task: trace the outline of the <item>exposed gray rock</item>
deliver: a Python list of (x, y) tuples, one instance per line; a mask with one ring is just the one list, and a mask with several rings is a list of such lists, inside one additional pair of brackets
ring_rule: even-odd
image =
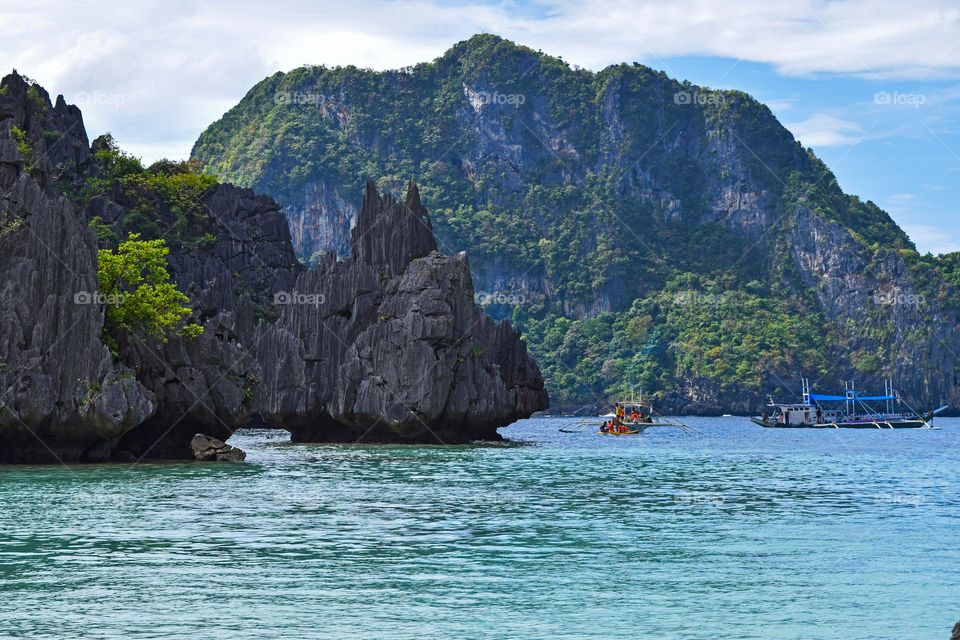
[(15, 172), (14, 182), (0, 185), (0, 462), (98, 460), (110, 454), (111, 443), (152, 414), (156, 406), (154, 395), (139, 383), (130, 369), (115, 361), (99, 336), (103, 322), (103, 307), (97, 300), (96, 241), (65, 198), (50, 198), (9, 152), (11, 139), (8, 125), (0, 123), (0, 168), (8, 179)]
[(382, 199), (371, 181), (367, 185), (357, 223), (352, 232), (352, 257), (355, 262), (375, 266), (382, 274), (393, 276), (402, 273), (411, 261), (437, 250), (437, 246), (428, 213), (421, 203), (417, 184), (410, 182), (406, 199), (402, 206), (389, 195)]
[[(272, 200), (229, 185), (219, 185), (204, 197), (210, 217), (207, 229), (217, 240), (211, 245), (198, 248), (172, 247), (170, 257), (170, 272), (179, 289), (188, 295), (195, 312), (195, 320), (205, 328), (203, 335), (194, 340), (174, 338), (162, 346), (137, 340), (124, 342), (120, 358), (138, 372), (138, 377), (157, 397), (157, 410), (151, 418), (128, 433), (117, 446), (137, 458), (147, 455), (165, 458), (188, 457), (188, 442), (198, 430), (226, 440), (235, 428), (251, 421), (253, 389), (261, 379), (254, 336), (257, 323), (272, 312), (273, 290), (289, 290), (295, 274), (302, 270), (293, 253), (285, 218)], [(88, 215), (107, 213), (119, 205), (107, 202), (94, 202)], [(118, 231), (126, 232), (121, 223), (124, 207), (104, 218), (118, 223)]]
[(11, 113), (0, 111), (0, 189), (9, 190), (17, 179), (25, 165), (25, 161), (10, 133), (10, 127), (13, 117)]
[(237, 462), (245, 460), (247, 454), (239, 448), (229, 445), (218, 439), (202, 434), (196, 434), (190, 442), (190, 447), (194, 457), (197, 461), (230, 461)]
[(960, 622), (957, 622), (953, 628), (952, 634), (951, 636), (951, 640), (960, 640)]
[[(203, 334), (197, 339), (172, 338), (164, 344), (128, 335), (116, 336), (116, 355), (100, 340), (104, 317), (96, 276), (97, 240), (87, 221), (96, 218), (124, 238), (133, 202), (117, 191), (93, 198), (80, 213), (62, 196), (99, 169), (86, 146), (80, 112), (58, 100), (55, 108), (43, 92), (18, 77), (3, 79), (20, 101), (0, 119), (0, 462), (75, 461), (157, 458), (242, 459), (243, 453), (222, 444), (236, 428), (247, 424), (290, 429), (297, 440), (349, 441), (460, 442), (476, 438), (497, 438), (496, 428), (547, 406), (543, 380), (516, 330), (488, 319), (475, 303), (467, 258), (440, 256), (417, 186), (411, 183), (405, 203), (382, 197), (369, 184), (354, 237), (353, 257), (342, 262), (327, 254), (314, 269), (304, 269), (295, 257), (286, 220), (274, 200), (230, 185), (218, 185), (202, 196), (208, 214), (190, 222), (185, 241), (172, 243), (169, 259), (171, 278), (188, 297)], [(11, 121), (23, 131), (43, 130), (71, 143), (49, 155), (42, 134), (26, 159), (10, 134)], [(159, 228), (172, 226), (176, 214), (159, 206), (155, 214)]]
[[(43, 189), (47, 190), (57, 186), (56, 192), (70, 191), (81, 182), (83, 173), (88, 169), (91, 153), (80, 110), (76, 106), (67, 104), (60, 95), (53, 104), (46, 90), (15, 72), (2, 79), (4, 91), (0, 98), (0, 114), (9, 115), (12, 124), (23, 132), (31, 152), (29, 158), (22, 158), (24, 165), (29, 167), (33, 176)], [(0, 186), (4, 182), (0, 168)]]
[(499, 439), (496, 429), (548, 406), (541, 375), (520, 337), (507, 323), (496, 324), (477, 307), (468, 263), (465, 254), (449, 257), (437, 253), (428, 214), (421, 204), (416, 184), (411, 183), (403, 205), (391, 197), (381, 198), (372, 184), (368, 184), (353, 237), (352, 259), (340, 262), (329, 261), (301, 275), (295, 286), (295, 303), (286, 305), (277, 323), (262, 327), (259, 352), (263, 380), (254, 403), (265, 421), (286, 425), (296, 440), (345, 440), (452, 443), (480, 439)]

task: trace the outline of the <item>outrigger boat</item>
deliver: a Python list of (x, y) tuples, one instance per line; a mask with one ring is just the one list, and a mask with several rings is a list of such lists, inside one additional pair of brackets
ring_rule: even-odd
[[(658, 414), (649, 402), (644, 402), (641, 394), (640, 400), (635, 402), (631, 388), (631, 399), (614, 402), (614, 411), (600, 417), (603, 421), (598, 432), (601, 435), (610, 435), (617, 436), (642, 434), (646, 429), (654, 427), (670, 427), (677, 428), (689, 434), (698, 432), (681, 421)], [(596, 428), (596, 417), (584, 417), (577, 421), (574, 429), (560, 427), (559, 431), (563, 433), (581, 433), (587, 430)]]
[[(809, 379), (802, 379), (802, 399), (800, 403), (786, 404), (776, 403), (770, 396), (767, 408), (761, 416), (751, 418), (752, 422), (767, 428), (833, 428), (888, 429), (933, 428), (930, 424), (934, 416), (949, 408), (944, 406), (924, 414), (917, 412), (898, 396), (890, 381), (885, 381), (884, 395), (862, 395), (855, 388), (853, 383), (845, 384), (844, 395), (828, 395), (811, 393)], [(883, 403), (880, 410), (877, 403)]]
[(610, 421), (604, 421), (599, 430), (600, 435), (635, 435), (642, 434), (646, 429), (654, 427), (673, 427), (692, 431), (692, 429), (681, 422), (657, 415), (650, 403), (645, 403), (642, 398), (642, 393), (639, 401), (634, 401), (633, 396), (633, 390), (629, 401), (624, 400), (615, 402), (613, 413), (605, 417), (610, 417)]
[(645, 429), (655, 424), (652, 418), (652, 409), (647, 405), (630, 401), (617, 401), (614, 406), (613, 416), (609, 421), (605, 421), (600, 428), (599, 433), (603, 435), (634, 435), (642, 433)]

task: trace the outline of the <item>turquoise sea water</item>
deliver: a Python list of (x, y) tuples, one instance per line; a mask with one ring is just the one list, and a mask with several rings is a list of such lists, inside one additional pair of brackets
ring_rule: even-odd
[(285, 432), (241, 431), (230, 441), (249, 452), (245, 464), (159, 464), (0, 468), (0, 637), (353, 638), (659, 638), (946, 639), (960, 614), (960, 420), (941, 419), (941, 431), (782, 431), (761, 429), (740, 418), (688, 419), (702, 433), (691, 437), (667, 430), (623, 438), (557, 432), (569, 419), (526, 420), (501, 431), (522, 444), (507, 446), (432, 447), (299, 445), (286, 442)]

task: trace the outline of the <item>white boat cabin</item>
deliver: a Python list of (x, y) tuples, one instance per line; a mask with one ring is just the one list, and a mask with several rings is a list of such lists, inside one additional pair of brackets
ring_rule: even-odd
[(814, 405), (802, 404), (772, 404), (768, 406), (772, 409), (771, 415), (764, 418), (779, 424), (794, 426), (812, 425), (835, 422), (839, 419), (840, 411), (824, 410)]

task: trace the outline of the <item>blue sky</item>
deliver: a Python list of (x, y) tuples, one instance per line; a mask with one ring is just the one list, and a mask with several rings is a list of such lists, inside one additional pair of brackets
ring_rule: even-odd
[(670, 75), (714, 88), (741, 89), (768, 105), (781, 122), (828, 164), (844, 190), (875, 202), (892, 215), (923, 251), (939, 252), (960, 250), (960, 139), (957, 126), (960, 121), (960, 83), (955, 79), (874, 79), (847, 75), (821, 74), (798, 77), (780, 75), (771, 65), (718, 57), (685, 56), (660, 59), (651, 63)]
[(888, 210), (924, 252), (960, 251), (960, 130), (960, 4), (946, 0), (913, 0), (909, 3), (882, 3), (869, 0), (743, 0), (725, 3), (712, 0), (554, 0), (485, 2), (481, 0), (356, 0), (352, 2), (172, 0), (131, 3), (0, 0), (0, 70), (16, 68), (82, 108), (91, 137), (110, 130), (123, 146), (148, 161), (163, 157), (185, 157), (200, 131), (238, 101), (252, 85), (273, 72), (308, 64), (353, 64), (383, 69), (432, 60), (458, 41), (480, 32), (495, 33), (594, 70), (613, 63), (638, 61), (700, 85), (744, 90), (769, 105), (780, 120), (834, 170), (843, 188)]

